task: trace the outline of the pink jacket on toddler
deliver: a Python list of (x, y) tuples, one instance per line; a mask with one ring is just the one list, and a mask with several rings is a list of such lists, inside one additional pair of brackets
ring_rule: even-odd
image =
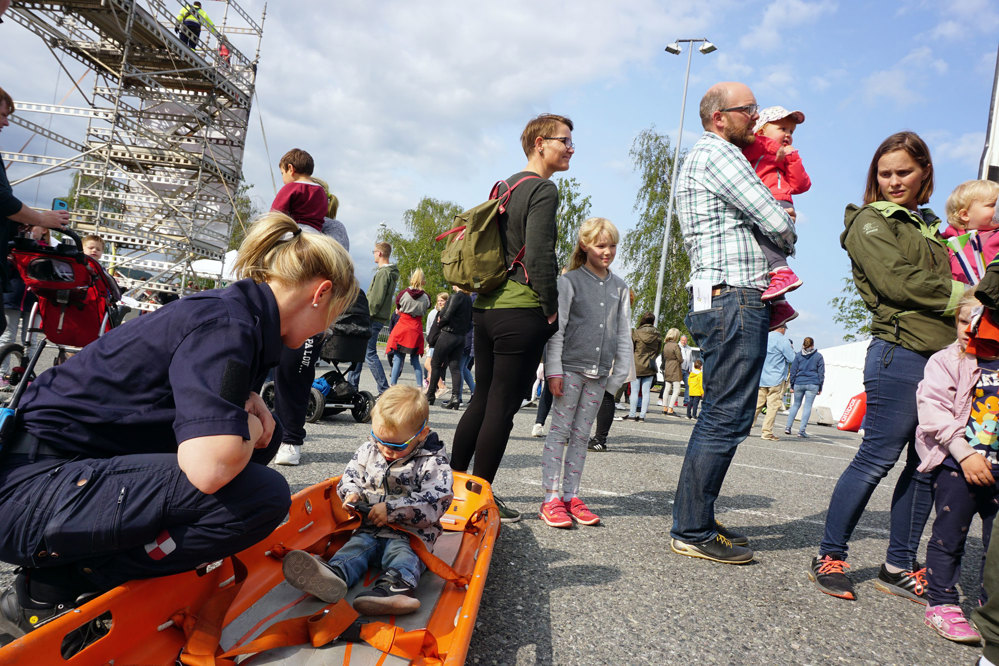
[[(960, 249), (956, 240), (967, 233), (948, 225), (941, 234), (947, 243), (953, 278), (958, 281), (973, 285), (978, 283), (983, 276), (983, 270), (999, 253), (999, 229), (976, 232), (977, 243), (966, 242)], [(975, 245), (980, 247), (980, 253), (976, 250)], [(981, 266), (978, 261), (979, 256), (981, 260)]]
[(976, 357), (965, 353), (961, 349), (957, 341), (930, 357), (925, 367), (923, 380), (918, 385), (916, 396), (919, 425), (916, 430), (915, 448), (922, 462), (918, 468), (920, 472), (930, 471), (942, 463), (949, 455), (959, 462), (976, 452), (964, 437), (970, 415), (974, 391), (981, 374)]

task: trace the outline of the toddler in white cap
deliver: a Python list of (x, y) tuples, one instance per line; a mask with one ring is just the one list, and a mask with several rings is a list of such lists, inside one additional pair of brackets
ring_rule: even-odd
[[(763, 182), (782, 206), (788, 209), (793, 209), (792, 195), (804, 193), (810, 188), (811, 182), (803, 166), (799, 153), (792, 145), (792, 137), (797, 125), (804, 122), (806, 116), (800, 111), (790, 111), (780, 106), (772, 106), (761, 110), (755, 128), (755, 142), (743, 149), (744, 154)], [(801, 286), (802, 282), (788, 265), (786, 256), (771, 241), (761, 234), (757, 234), (757, 240), (768, 262), (771, 279), (770, 285), (762, 296), (762, 300), (782, 299), (784, 294)], [(794, 310), (785, 302), (775, 302), (772, 310), (771, 329), (796, 317)]]

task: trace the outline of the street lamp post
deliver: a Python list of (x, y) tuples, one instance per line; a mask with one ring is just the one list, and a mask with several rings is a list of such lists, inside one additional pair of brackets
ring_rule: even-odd
[(679, 39), (666, 46), (665, 50), (669, 53), (677, 55), (681, 52), (680, 43), (686, 43), (690, 44), (686, 69), (681, 106), (680, 123), (676, 143), (672, 171), (665, 231), (659, 269), (654, 311), (654, 315), (658, 324), (661, 307), (665, 268), (670, 241), (670, 232), (675, 203), (675, 188), (677, 176), (679, 155), (682, 138), (685, 106), (693, 48), (692, 43), (702, 42), (698, 50), (703, 54), (708, 54), (716, 50), (715, 46), (705, 38), (698, 39)]

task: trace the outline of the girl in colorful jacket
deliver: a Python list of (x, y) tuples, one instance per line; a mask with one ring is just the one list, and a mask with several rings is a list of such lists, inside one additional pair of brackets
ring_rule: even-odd
[[(960, 606), (957, 585), (961, 571), (961, 561), (973, 516), (981, 516), (983, 548), (979, 570), (981, 580), (999, 496), (995, 480), (999, 475), (997, 464), (997, 413), (999, 409), (999, 357), (997, 348), (985, 350), (981, 344), (969, 348), (969, 328), (976, 308), (982, 309), (970, 292), (961, 302), (957, 323), (958, 341), (933, 355), (928, 361), (916, 394), (919, 423), (916, 433), (916, 447), (921, 459), (920, 472), (932, 472), (936, 513), (926, 554), (927, 581), (925, 623), (949, 640), (978, 644), (981, 635), (966, 619)], [(985, 595), (982, 589), (978, 600), (984, 603)]]

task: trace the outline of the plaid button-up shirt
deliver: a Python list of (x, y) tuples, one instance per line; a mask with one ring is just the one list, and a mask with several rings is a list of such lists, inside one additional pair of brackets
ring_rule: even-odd
[(754, 225), (788, 255), (793, 254), (796, 237), (793, 223), (754, 171), (739, 148), (712, 132), (706, 131), (686, 156), (677, 180), (678, 215), (684, 242), (691, 263), (691, 280), (706, 280), (713, 285), (721, 284), (765, 290), (770, 282), (768, 264), (753, 234)]

